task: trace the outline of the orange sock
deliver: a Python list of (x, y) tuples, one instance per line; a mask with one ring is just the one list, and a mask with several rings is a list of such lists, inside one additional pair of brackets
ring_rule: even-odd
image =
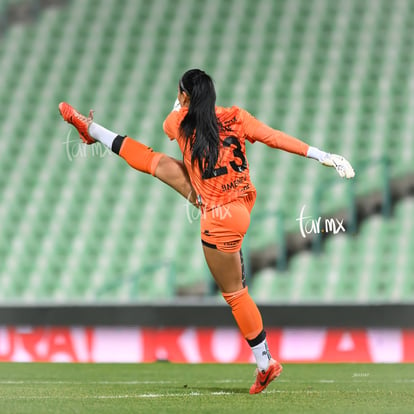
[(132, 167), (140, 171), (148, 174), (155, 175), (155, 171), (160, 159), (164, 155), (161, 153), (155, 152), (149, 147), (143, 144), (128, 137), (123, 138), (118, 154)]
[(247, 286), (245, 288), (233, 293), (222, 293), (223, 297), (230, 306), (234, 317), (239, 328), (242, 334), (248, 341), (257, 338), (259, 334), (263, 331), (263, 324), (260, 312), (255, 303), (249, 294)]

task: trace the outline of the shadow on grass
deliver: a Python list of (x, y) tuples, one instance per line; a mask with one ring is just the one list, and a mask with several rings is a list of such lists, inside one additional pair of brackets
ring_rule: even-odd
[(220, 395), (220, 394), (224, 395), (237, 394), (247, 394), (249, 393), (249, 389), (248, 387), (244, 388), (229, 388), (217, 387), (201, 386), (197, 385), (196, 387), (190, 387), (192, 386), (186, 387), (184, 386), (181, 390), (181, 392), (183, 388), (189, 392), (199, 392), (205, 394), (215, 394)]

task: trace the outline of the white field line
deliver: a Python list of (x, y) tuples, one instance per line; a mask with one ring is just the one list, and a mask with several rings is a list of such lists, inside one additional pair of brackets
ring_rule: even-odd
[(47, 395), (21, 396), (0, 396), (0, 400), (69, 400), (88, 400), (111, 399), (128, 399), (151, 398), (168, 398), (181, 397), (179, 398), (188, 397), (211, 396), (226, 395), (230, 395), (234, 392), (215, 392), (207, 393), (193, 392), (188, 393), (154, 393), (132, 394), (110, 395), (97, 395), (75, 396), (51, 396)]
[[(132, 394), (110, 395), (98, 395), (76, 396), (56, 396), (44, 395), (22, 396), (0, 396), (0, 400), (10, 400), (14, 401), (33, 400), (95, 400), (108, 399), (106, 400), (115, 399), (113, 400), (122, 399), (145, 399), (168, 398), (204, 397), (211, 396), (220, 396), (237, 395), (234, 392), (220, 391), (218, 392), (201, 392), (179, 393), (154, 393)], [(309, 394), (320, 393), (319, 391), (307, 390), (297, 390), (293, 391), (281, 390), (273, 390), (269, 391), (264, 391), (263, 394), (289, 393), (304, 394)]]
[[(51, 384), (64, 385), (130, 385), (147, 385), (180, 384), (186, 381), (166, 381), (162, 380), (158, 381), (144, 380), (118, 381), (68, 381), (40, 380), (0, 380), (0, 385), (22, 385), (27, 384), (40, 385), (44, 384), (47, 385)], [(237, 383), (246, 382), (246, 380), (234, 379), (222, 379), (224, 380), (207, 381), (203, 381), (197, 380), (192, 382), (192, 384), (211, 383), (223, 384), (230, 383)]]
[[(48, 385), (52, 384), (61, 385), (155, 385), (182, 384), (186, 381), (161, 381), (142, 380), (120, 381), (65, 381), (43, 380), (0, 380), (0, 385)], [(303, 383), (326, 384), (336, 383), (339, 384), (367, 383), (388, 383), (392, 384), (407, 383), (414, 383), (414, 379), (398, 379), (391, 381), (386, 379), (382, 380), (363, 379), (340, 380), (327, 379), (313, 380), (304, 380), (296, 379), (292, 380), (286, 379), (277, 379), (276, 383), (287, 383), (298, 384)], [(190, 386), (193, 385), (209, 383), (223, 384), (242, 383), (249, 383), (253, 381), (245, 379), (225, 379), (221, 380), (209, 381), (196, 380), (191, 382)]]

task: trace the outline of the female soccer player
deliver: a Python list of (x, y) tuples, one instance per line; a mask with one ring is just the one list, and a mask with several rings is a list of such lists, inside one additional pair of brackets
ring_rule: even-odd
[(179, 81), (177, 99), (173, 110), (164, 121), (164, 130), (169, 139), (177, 141), (183, 155), (183, 162), (157, 152), (127, 136), (120, 136), (93, 121), (92, 112), (86, 118), (67, 103), (60, 103), (59, 108), (63, 119), (75, 126), (84, 142), (90, 144), (99, 141), (126, 160), (128, 164), (139, 171), (151, 174), (167, 184), (200, 208), (203, 213), (200, 218), (201, 242), (207, 264), (224, 298), (229, 305), (240, 331), (252, 349), (257, 365), (256, 381), (250, 388), (251, 395), (263, 391), (282, 371), (282, 365), (272, 358), (269, 351), (260, 311), (249, 294), (244, 282), (241, 246), (250, 222), (250, 214), (256, 199), (256, 190), (250, 179), (248, 163), (245, 150), (246, 139), (252, 143), (259, 141), (271, 147), (315, 159), (325, 165), (335, 167), (341, 177), (352, 178), (354, 174), (353, 168), (343, 157), (322, 151), (260, 122), (246, 111), (236, 106), (229, 108), (216, 106), (216, 91), (211, 77), (199, 69), (193, 69), (184, 73)]

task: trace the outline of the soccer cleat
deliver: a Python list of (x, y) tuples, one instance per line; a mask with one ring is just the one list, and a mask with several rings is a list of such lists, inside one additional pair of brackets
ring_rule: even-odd
[(82, 141), (88, 145), (92, 144), (97, 141), (89, 135), (88, 129), (93, 120), (93, 112), (91, 109), (88, 117), (81, 114), (72, 107), (72, 106), (65, 102), (61, 102), (59, 105), (59, 110), (64, 120), (69, 123), (73, 125), (77, 130), (79, 134)]
[(282, 365), (275, 360), (271, 358), (268, 369), (264, 372), (260, 372), (257, 368), (256, 373), (256, 379), (255, 383), (251, 386), (250, 390), (250, 394), (256, 394), (262, 392), (270, 383), (272, 381), (278, 377), (281, 373), (283, 369)]

